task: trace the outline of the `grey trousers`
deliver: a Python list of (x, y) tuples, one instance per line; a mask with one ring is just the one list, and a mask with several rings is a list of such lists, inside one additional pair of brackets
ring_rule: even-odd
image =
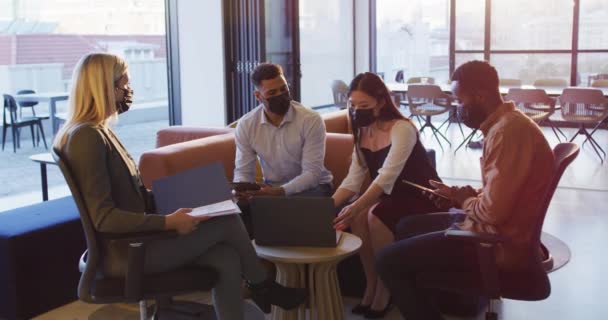
[(238, 215), (230, 215), (213, 218), (200, 223), (197, 229), (191, 233), (172, 239), (153, 242), (147, 247), (145, 267), (146, 273), (153, 273), (166, 271), (188, 264), (212, 266), (219, 272), (219, 279), (212, 291), (213, 301), (217, 317), (222, 320), (243, 319), (242, 277), (254, 283), (260, 282), (266, 279), (267, 275), (266, 271), (260, 263), (242, 222)]

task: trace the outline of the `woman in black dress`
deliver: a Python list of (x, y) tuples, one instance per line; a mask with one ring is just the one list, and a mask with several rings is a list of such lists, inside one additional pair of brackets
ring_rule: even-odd
[[(378, 76), (372, 73), (362, 73), (354, 78), (349, 87), (349, 115), (355, 143), (351, 165), (347, 176), (332, 197), (336, 206), (342, 206), (355, 196), (360, 194), (355, 201), (345, 206), (334, 221), (336, 229), (341, 230), (350, 227), (353, 233), (360, 237), (363, 242), (360, 252), (360, 257), (364, 268), (367, 284), (363, 299), (360, 304), (353, 309), (353, 313), (363, 314), (368, 318), (382, 318), (389, 308), (389, 293), (375, 272), (374, 263), (375, 253), (395, 240), (394, 231), (397, 222), (404, 216), (434, 212), (439, 209), (419, 190), (401, 181), (406, 180), (429, 187), (429, 179), (440, 181), (436, 172), (427, 157), (426, 151), (420, 141), (417, 129), (411, 121), (403, 116), (395, 105), (386, 86)], [(367, 177), (371, 178), (371, 184), (364, 191), (361, 188)]]

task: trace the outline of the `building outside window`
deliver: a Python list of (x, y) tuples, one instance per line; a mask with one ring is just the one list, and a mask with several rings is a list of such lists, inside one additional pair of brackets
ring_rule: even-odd
[[(84, 0), (0, 0), (0, 82), (0, 94), (16, 95), (19, 90), (33, 90), (38, 93), (68, 93), (73, 70), (80, 57), (91, 52), (104, 52), (117, 54), (128, 61), (132, 87), (135, 93), (133, 106), (129, 112), (122, 115), (114, 128), (136, 160), (142, 152), (154, 147), (156, 130), (168, 125), (168, 105), (167, 60), (165, 29), (165, 0), (106, 0), (102, 1)], [(3, 186), (0, 190), (0, 198), (11, 196), (28, 195), (40, 201), (40, 179), (38, 165), (29, 160), (31, 154), (47, 152), (42, 144), (32, 147), (29, 128), (20, 131), (20, 148), (14, 153), (9, 129), (6, 139), (4, 152), (0, 152), (0, 182)], [(64, 185), (63, 179), (58, 170), (49, 167), (50, 198), (53, 198), (52, 187)], [(48, 146), (52, 144), (52, 129), (48, 120), (42, 120)], [(49, 114), (49, 107), (44, 101), (34, 107), (37, 115)], [(67, 101), (59, 101), (57, 105), (57, 114), (62, 117), (67, 111)], [(32, 112), (29, 108), (23, 108), (19, 115), (26, 116)], [(68, 194), (66, 189), (60, 193)]]

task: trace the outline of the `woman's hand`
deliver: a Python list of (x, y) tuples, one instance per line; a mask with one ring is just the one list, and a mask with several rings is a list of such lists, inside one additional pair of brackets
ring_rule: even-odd
[(333, 220), (334, 224), (334, 229), (341, 231), (347, 229), (355, 218), (361, 213), (362, 209), (358, 207), (355, 203), (353, 203), (343, 208), (335, 219)]
[(202, 221), (208, 220), (210, 217), (194, 217), (189, 214), (192, 210), (188, 208), (181, 208), (176, 211), (170, 214), (165, 217), (165, 229), (170, 230), (174, 230), (183, 235), (187, 234), (195, 230), (198, 224)]

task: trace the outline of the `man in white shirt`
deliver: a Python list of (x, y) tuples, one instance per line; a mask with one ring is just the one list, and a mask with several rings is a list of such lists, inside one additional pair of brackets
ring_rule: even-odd
[[(239, 119), (235, 134), (237, 148), (234, 175), (234, 182), (255, 182), (256, 170), (255, 165), (258, 158), (262, 169), (264, 184), (260, 190), (247, 192), (246, 196), (264, 195), (287, 196), (331, 196), (332, 190), (331, 182), (333, 178), (331, 173), (324, 166), (326, 132), (324, 122), (318, 113), (292, 100), (287, 83), (280, 66), (275, 64), (264, 63), (257, 66), (250, 76), (255, 86), (254, 94), (260, 105)], [(245, 216), (246, 224), (249, 217)]]

